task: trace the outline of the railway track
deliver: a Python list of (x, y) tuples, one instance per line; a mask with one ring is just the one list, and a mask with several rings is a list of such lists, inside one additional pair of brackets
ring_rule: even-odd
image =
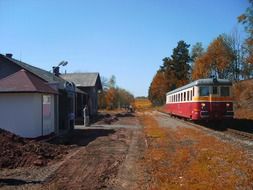
[(242, 140), (248, 140), (253, 141), (253, 134), (251, 133), (241, 131), (233, 129), (227, 128), (227, 130), (225, 132), (228, 134), (232, 134), (230, 135), (236, 136), (242, 138), (244, 139)]
[[(246, 132), (237, 130), (236, 129), (226, 128), (226, 130), (222, 131), (219, 132), (223, 133), (228, 134), (228, 135), (239, 138), (239, 139), (244, 140), (253, 141), (253, 133)], [(203, 130), (205, 130), (218, 131), (213, 128), (208, 127), (194, 123), (191, 122), (186, 120), (180, 119), (180, 121), (187, 124), (200, 129)], [(164, 112), (156, 110), (158, 111), (156, 112), (159, 112), (162, 116), (162, 117), (166, 118), (164, 117), (170, 117), (170, 115)], [(178, 119), (180, 118), (175, 118)]]

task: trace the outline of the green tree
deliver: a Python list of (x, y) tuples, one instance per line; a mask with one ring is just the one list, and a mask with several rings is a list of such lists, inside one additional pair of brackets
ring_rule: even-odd
[(112, 75), (108, 82), (108, 87), (111, 88), (116, 88), (116, 77), (113, 75)]
[(182, 40), (178, 42), (177, 47), (173, 49), (173, 53), (171, 57), (172, 59), (172, 64), (171, 68), (174, 72), (174, 74), (176, 78), (176, 87), (180, 87), (189, 82), (189, 73), (190, 67), (189, 63), (191, 59), (189, 53), (189, 49), (187, 49), (191, 46), (185, 42)]
[(197, 58), (202, 56), (205, 52), (205, 51), (201, 42), (198, 42), (192, 46), (191, 55), (191, 60), (194, 62)]

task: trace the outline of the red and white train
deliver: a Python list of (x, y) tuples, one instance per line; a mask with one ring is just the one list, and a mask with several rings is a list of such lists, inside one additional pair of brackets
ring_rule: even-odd
[(169, 113), (169, 114), (178, 116), (192, 120), (196, 121), (201, 120), (219, 120), (227, 118), (233, 118), (234, 113), (233, 110), (232, 85), (231, 81), (224, 79), (216, 79), (210, 78), (208, 79), (200, 79), (174, 90), (167, 93), (166, 98), (165, 112)]

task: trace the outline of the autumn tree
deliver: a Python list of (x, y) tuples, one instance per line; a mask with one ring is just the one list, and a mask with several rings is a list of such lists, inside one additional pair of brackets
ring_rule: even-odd
[(165, 95), (168, 89), (167, 82), (165, 75), (166, 74), (162, 71), (158, 71), (154, 77), (151, 84), (149, 88), (149, 99), (152, 103), (154, 105), (161, 105), (165, 103)]
[(246, 31), (248, 35), (246, 40), (245, 41), (244, 49), (245, 57), (245, 62), (242, 73), (243, 71), (244, 78), (249, 78), (253, 76), (253, 0), (249, 0), (249, 6), (243, 14), (238, 17), (238, 21), (244, 25), (245, 27), (245, 31)]
[[(203, 59), (198, 59), (200, 58), (204, 55), (205, 51), (201, 42), (198, 42), (192, 46), (191, 53), (191, 60), (190, 77), (191, 80), (194, 80), (199, 77), (205, 76), (205, 73), (203, 73), (204, 65)], [(196, 67), (198, 69), (193, 69)]]
[(113, 75), (112, 75), (109, 80), (104, 77), (102, 77), (102, 82), (103, 90), (99, 95), (99, 108), (101, 109), (105, 109), (105, 108), (109, 109), (113, 109), (121, 107), (124, 105), (128, 105), (132, 103), (134, 101), (134, 97), (131, 93), (124, 89), (116, 86), (116, 77)]
[(196, 80), (202, 78), (206, 78), (210, 77), (211, 73), (211, 71), (209, 63), (210, 57), (209, 59), (208, 54), (203, 54), (203, 55), (198, 57), (197, 59), (196, 57), (194, 64), (192, 68), (192, 80)]
[(208, 46), (207, 53), (209, 59), (208, 62), (211, 68), (211, 73), (219, 78), (229, 78), (232, 76), (230, 76), (232, 68), (232, 66), (231, 66), (235, 58), (235, 55), (231, 47), (227, 41), (226, 40), (226, 36), (222, 35), (220, 35)]
[(208, 77), (215, 76), (219, 78), (229, 78), (233, 77), (233, 63), (235, 59), (235, 54), (231, 46), (231, 45), (227, 39), (227, 36), (223, 35), (219, 35), (215, 40), (214, 39), (208, 47), (206, 52), (203, 55), (198, 57), (195, 61), (195, 63), (193, 67), (192, 78), (195, 80), (200, 78), (204, 78)]

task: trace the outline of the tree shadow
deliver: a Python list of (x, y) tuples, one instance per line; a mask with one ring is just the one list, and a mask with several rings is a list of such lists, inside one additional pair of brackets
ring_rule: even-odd
[(62, 136), (59, 136), (49, 141), (49, 143), (53, 144), (64, 145), (70, 145), (85, 146), (89, 144), (91, 142), (95, 140), (99, 137), (108, 136), (116, 132), (112, 129), (75, 129), (73, 130), (67, 134)]
[(11, 178), (8, 178), (4, 179), (0, 179), (0, 187), (3, 186), (7, 185), (8, 186), (15, 186), (29, 184), (40, 184), (41, 182), (42, 181), (27, 180), (15, 179)]
[(227, 127), (228, 128), (238, 130), (244, 132), (253, 133), (253, 120), (245, 119), (234, 119), (230, 121), (226, 121), (225, 124)]
[(253, 120), (245, 119), (231, 119), (227, 120), (218, 121), (206, 122), (197, 122), (197, 124), (199, 124), (205, 127), (213, 129), (219, 131), (226, 131), (228, 129), (233, 129), (238, 130), (243, 132), (252, 133), (253, 133)]
[(134, 117), (136, 116), (132, 113), (126, 112), (128, 113), (120, 113), (116, 114), (116, 117)]

